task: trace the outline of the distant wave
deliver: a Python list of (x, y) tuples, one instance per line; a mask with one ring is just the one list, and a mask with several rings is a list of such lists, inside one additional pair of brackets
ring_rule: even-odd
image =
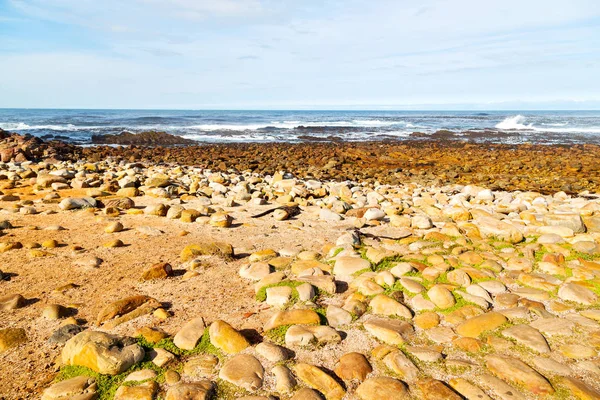
[(523, 115), (516, 115), (516, 116), (508, 117), (501, 122), (495, 125), (496, 129), (507, 130), (529, 130), (533, 129), (533, 124), (525, 125), (524, 123), (526, 119)]

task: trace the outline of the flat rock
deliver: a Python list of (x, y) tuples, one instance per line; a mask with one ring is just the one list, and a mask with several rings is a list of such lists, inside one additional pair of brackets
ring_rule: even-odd
[(462, 398), (444, 383), (438, 380), (434, 379), (425, 379), (417, 382), (417, 386), (420, 390), (422, 395), (420, 398), (427, 400), (436, 400), (440, 399), (453, 400), (461, 400)]
[(169, 388), (166, 394), (165, 400), (209, 400), (214, 392), (214, 384), (207, 380), (203, 381), (190, 383), (179, 383)]
[(293, 310), (279, 311), (271, 317), (264, 327), (264, 332), (286, 325), (316, 325), (320, 324), (320, 319), (318, 314), (312, 310), (305, 310), (295, 309)]
[(312, 344), (317, 344), (321, 345), (329, 343), (338, 343), (341, 341), (341, 337), (337, 331), (329, 326), (311, 325), (293, 325), (286, 331), (285, 340), (286, 345), (291, 346), (308, 346)]
[(398, 320), (377, 318), (372, 318), (363, 323), (364, 328), (372, 335), (385, 343), (393, 345), (399, 345), (405, 342), (404, 336), (413, 333), (413, 326), (406, 322)]
[(210, 326), (209, 330), (210, 340), (213, 345), (228, 354), (235, 354), (240, 352), (250, 346), (248, 340), (230, 325), (223, 321), (219, 320), (213, 322)]
[(298, 363), (293, 368), (297, 377), (308, 386), (324, 394), (325, 398), (328, 400), (340, 400), (345, 396), (345, 391), (339, 383), (321, 369), (312, 365), (304, 363)]
[(540, 353), (545, 353), (550, 352), (550, 348), (544, 336), (536, 329), (528, 325), (522, 324), (520, 325), (516, 325), (502, 331), (502, 335), (515, 340), (519, 343)]
[(203, 318), (199, 317), (191, 320), (184, 325), (178, 332), (174, 337), (173, 341), (176, 346), (182, 349), (186, 350), (190, 350), (194, 349), (202, 337), (204, 333), (206, 327)]
[(48, 388), (44, 390), (41, 399), (44, 400), (92, 400), (97, 398), (97, 385), (95, 379), (85, 376), (78, 376), (54, 384)]
[(581, 304), (587, 305), (591, 305), (597, 302), (598, 298), (596, 294), (589, 289), (577, 284), (573, 283), (565, 283), (560, 287), (558, 291), (558, 295), (562, 300), (571, 301)]
[(523, 386), (536, 395), (549, 395), (554, 393), (555, 391), (551, 384), (540, 374), (523, 362), (515, 358), (497, 355), (488, 355), (485, 359), (486, 367), (493, 373), (504, 380), (514, 384)]
[(485, 331), (492, 330), (500, 326), (507, 321), (507, 318), (502, 314), (495, 312), (490, 312), (473, 317), (467, 320), (462, 323), (456, 328), (456, 332), (462, 336), (475, 338)]
[(225, 362), (219, 373), (219, 378), (250, 391), (258, 390), (263, 385), (264, 369), (260, 362), (253, 356), (246, 354), (239, 354)]
[(399, 380), (388, 377), (374, 377), (366, 380), (357, 387), (356, 394), (360, 400), (380, 400), (384, 399), (397, 400), (409, 399), (410, 397), (406, 389), (406, 386)]
[(197, 257), (202, 256), (216, 256), (221, 257), (225, 259), (229, 259), (233, 258), (234, 254), (233, 247), (229, 243), (221, 242), (208, 242), (200, 244), (192, 244), (185, 247), (182, 251), (180, 257), (183, 263)]

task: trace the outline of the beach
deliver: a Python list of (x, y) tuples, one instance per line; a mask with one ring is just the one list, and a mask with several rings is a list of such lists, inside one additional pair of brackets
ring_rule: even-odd
[[(600, 146), (593, 143), (564, 144), (506, 143), (449, 138), (443, 132), (426, 140), (322, 141), (260, 143), (152, 144), (83, 146), (2, 131), (0, 174), (0, 278), (0, 398), (13, 399), (361, 399), (599, 399), (600, 297)], [(149, 140), (172, 138), (151, 134)]]

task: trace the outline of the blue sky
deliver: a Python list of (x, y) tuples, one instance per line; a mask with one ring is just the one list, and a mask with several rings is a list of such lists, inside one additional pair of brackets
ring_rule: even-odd
[(582, 108), (600, 108), (600, 1), (596, 0), (320, 0), (0, 0), (0, 107), (157, 108), (465, 108)]

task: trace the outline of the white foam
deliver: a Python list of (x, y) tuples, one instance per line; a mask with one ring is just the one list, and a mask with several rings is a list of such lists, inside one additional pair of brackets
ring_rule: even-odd
[(516, 116), (508, 117), (501, 122), (494, 126), (498, 129), (505, 130), (529, 130), (533, 129), (532, 124), (526, 125), (524, 123), (526, 119), (523, 115), (517, 115)]

